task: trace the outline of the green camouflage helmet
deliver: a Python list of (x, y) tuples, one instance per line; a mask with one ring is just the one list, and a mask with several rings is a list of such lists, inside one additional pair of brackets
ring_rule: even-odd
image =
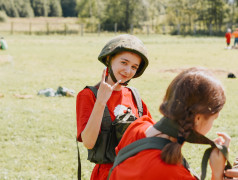
[(140, 65), (134, 77), (132, 78), (135, 78), (141, 76), (148, 65), (147, 50), (146, 50), (144, 45), (141, 40), (136, 37), (132, 35), (126, 34), (122, 35), (117, 36), (111, 40), (105, 45), (100, 54), (98, 57), (98, 60), (102, 62), (104, 65), (108, 66), (107, 60), (107, 56), (113, 55), (123, 51), (127, 51), (132, 52), (139, 55), (140, 56), (142, 60)]

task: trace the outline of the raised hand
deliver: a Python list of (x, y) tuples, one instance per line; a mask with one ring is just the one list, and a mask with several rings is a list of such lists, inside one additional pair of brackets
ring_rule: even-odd
[[(233, 169), (229, 169), (225, 171), (225, 175), (228, 177), (233, 177), (233, 180), (238, 180), (238, 169), (234, 168)], [(225, 178), (223, 179), (227, 179), (229, 178)]]
[[(225, 165), (226, 160), (222, 153), (216, 148), (214, 148), (210, 156), (210, 164), (212, 171), (212, 179), (219, 180), (219, 179), (223, 179), (223, 176)], [(230, 136), (225, 133), (220, 133), (220, 132), (216, 134), (219, 136), (219, 137), (214, 140), (215, 143), (226, 146), (228, 148), (229, 148), (230, 140), (231, 140)]]
[[(228, 177), (234, 177), (233, 178), (233, 180), (238, 180), (238, 158), (237, 156), (234, 162), (233, 167), (232, 169), (228, 169), (223, 173)], [(227, 177), (223, 179), (228, 179)], [(230, 180), (232, 178), (229, 178)]]
[(121, 81), (122, 80), (120, 80), (113, 85), (108, 84), (105, 80), (106, 76), (106, 67), (103, 71), (102, 77), (99, 88), (97, 94), (97, 101), (104, 105), (106, 104), (109, 98), (110, 98), (113, 91), (118, 85)]
[(219, 132), (217, 132), (217, 134), (219, 137), (214, 140), (214, 142), (220, 145), (223, 145), (227, 147), (228, 149), (231, 140), (230, 136), (225, 133)]

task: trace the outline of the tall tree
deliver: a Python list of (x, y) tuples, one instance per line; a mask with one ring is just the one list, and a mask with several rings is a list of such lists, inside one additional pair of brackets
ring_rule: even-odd
[(221, 27), (227, 14), (226, 7), (225, 9), (225, 4), (224, 0), (206, 0), (202, 2), (202, 10), (199, 14), (199, 21), (203, 23), (207, 28), (208, 31), (212, 26), (212, 29), (218, 32), (219, 31), (221, 31)]
[(167, 18), (168, 16), (168, 22), (172, 24), (185, 24), (185, 25), (190, 27), (190, 31), (191, 31), (192, 25), (197, 22), (201, 24), (206, 27), (206, 30), (210, 30), (211, 26), (216, 32), (221, 31), (221, 27), (227, 14), (226, 11), (225, 5), (225, 1), (223, 0), (189, 0), (191, 1), (185, 0), (171, 0), (168, 5)]
[(197, 5), (202, 1), (200, 0), (172, 0), (168, 2), (167, 7), (167, 14), (168, 22), (171, 24), (186, 24), (184, 23), (191, 25), (197, 18), (198, 7), (201, 7)]
[(221, 24), (223, 23), (225, 11), (224, 13), (224, 1), (222, 0), (209, 0), (208, 3), (209, 4), (208, 9), (207, 9), (209, 13), (208, 20), (210, 24), (214, 24), (216, 31), (220, 30)]
[(51, 17), (58, 17), (62, 16), (62, 10), (61, 5), (59, 0), (50, 0), (49, 5), (49, 9), (48, 16)]
[(229, 25), (231, 28), (234, 23), (238, 23), (238, 0), (228, 0), (227, 5), (228, 7), (226, 9), (228, 16), (227, 21), (229, 21)]
[(0, 10), (5, 11), (7, 15), (7, 16), (12, 17), (19, 17), (19, 14), (17, 8), (15, 6), (14, 0), (10, 0), (6, 1), (4, 0), (0, 0)]
[(152, 27), (157, 24), (158, 24), (163, 21), (163, 14), (164, 16), (166, 12), (167, 5), (165, 0), (161, 1), (163, 0), (148, 0), (146, 1), (145, 2), (145, 7), (147, 10), (145, 13), (147, 12), (147, 14), (144, 14), (144, 21), (149, 20), (150, 23), (152, 23)]
[(104, 14), (101, 21), (102, 23), (102, 27), (106, 30), (113, 30), (115, 22), (116, 23), (117, 23), (118, 30), (124, 31), (128, 31), (130, 29), (130, 25), (133, 24), (134, 26), (138, 26), (140, 21), (142, 20), (143, 14), (146, 12), (140, 7), (144, 7), (143, 5), (144, 1), (142, 0), (116, 0), (118, 1), (112, 0), (107, 0), (105, 9)]
[(31, 5), (33, 9), (35, 16), (48, 16), (49, 6), (48, 2), (49, 3), (47, 0), (31, 0)]
[(94, 18), (101, 19), (103, 15), (104, 11), (104, 1), (102, 0), (80, 0), (77, 4), (76, 11), (78, 12), (78, 16), (82, 18)]
[(34, 17), (34, 13), (30, 3), (30, 0), (13, 0), (15, 1), (14, 3), (16, 8), (18, 12), (20, 17)]
[(76, 5), (77, 5), (76, 0), (61, 0), (61, 5), (63, 13), (63, 16), (66, 17), (75, 17), (77, 16), (76, 9), (75, 11)]

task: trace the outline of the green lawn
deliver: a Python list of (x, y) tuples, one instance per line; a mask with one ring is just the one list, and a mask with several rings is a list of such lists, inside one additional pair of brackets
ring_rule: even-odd
[[(40, 97), (36, 94), (40, 89), (51, 88), (56, 90), (60, 85), (72, 89), (77, 93), (87, 85), (93, 85), (100, 81), (102, 71), (104, 67), (97, 59), (101, 49), (108, 40), (115, 35), (111, 34), (101, 34), (100, 36), (89, 34), (83, 37), (79, 36), (42, 36), (8, 35), (4, 36), (9, 45), (9, 49), (5, 51), (0, 51), (0, 94), (5, 95), (0, 100), (0, 179), (77, 179), (77, 151), (75, 139), (76, 133), (75, 97)], [(217, 131), (227, 132), (232, 138), (230, 157), (232, 164), (238, 153), (238, 83), (238, 79), (227, 79), (227, 72), (234, 72), (238, 77), (238, 50), (225, 50), (225, 38), (205, 37), (176, 37), (157, 35), (138, 35), (146, 45), (149, 53), (150, 64), (142, 77), (131, 81), (130, 85), (135, 86), (140, 92), (142, 98), (147, 105), (154, 119), (158, 120), (161, 116), (157, 111), (169, 82), (183, 69), (194, 66), (201, 66), (211, 69), (223, 83), (226, 90), (227, 102), (212, 130), (207, 136), (215, 139)], [(195, 171), (199, 174), (202, 155), (207, 146), (201, 146), (186, 144), (183, 150), (185, 156)], [(94, 165), (87, 161), (87, 151), (80, 143), (80, 149), (82, 161), (82, 177), (86, 180), (90, 178), (91, 171)], [(31, 99), (18, 99), (13, 94), (34, 95)]]

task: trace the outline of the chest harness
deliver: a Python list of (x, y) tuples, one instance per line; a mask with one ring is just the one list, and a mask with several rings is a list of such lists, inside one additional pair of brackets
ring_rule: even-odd
[[(111, 120), (111, 117), (107, 106), (106, 104), (104, 111), (103, 117), (102, 118), (101, 129), (94, 147), (92, 149), (88, 149), (88, 160), (93, 163), (100, 164), (113, 163), (116, 155), (115, 152), (115, 148), (118, 144), (122, 136), (127, 128), (133, 121), (137, 119), (132, 113), (132, 111), (130, 107), (129, 107), (125, 113), (117, 115), (114, 121)], [(129, 87), (125, 87), (129, 89), (130, 89), (133, 95), (134, 100), (136, 101), (139, 116), (140, 118), (143, 114), (143, 108), (141, 99), (138, 92), (135, 88)], [(78, 159), (78, 180), (81, 180), (81, 164), (79, 150), (78, 146), (78, 142), (77, 141)], [(97, 88), (93, 86), (87, 86), (84, 88), (89, 88), (94, 94), (97, 99)]]
[[(110, 171), (109, 173), (108, 180), (110, 177), (110, 175), (113, 169), (118, 165), (128, 158), (135, 155), (141, 151), (143, 150), (150, 149), (158, 149), (162, 150), (165, 145), (172, 142), (170, 140), (158, 137), (150, 137), (148, 138), (144, 138), (136, 141), (128, 145), (121, 149), (115, 159), (113, 166)], [(232, 167), (228, 159), (228, 151), (226, 146), (216, 144), (215, 142), (195, 131), (193, 131), (190, 135), (185, 141), (192, 143), (202, 144), (206, 144), (212, 146), (206, 150), (203, 156), (202, 162), (201, 165), (201, 177), (199, 178), (190, 168), (184, 157), (182, 163), (185, 168), (195, 177), (198, 179), (204, 180), (206, 176), (207, 166), (209, 158), (211, 153), (214, 148), (218, 148), (222, 153), (226, 159), (227, 163), (225, 169), (229, 169), (232, 168)], [(163, 133), (178, 139), (178, 126), (175, 122), (170, 119), (166, 117), (164, 117), (154, 125), (155, 128)]]

